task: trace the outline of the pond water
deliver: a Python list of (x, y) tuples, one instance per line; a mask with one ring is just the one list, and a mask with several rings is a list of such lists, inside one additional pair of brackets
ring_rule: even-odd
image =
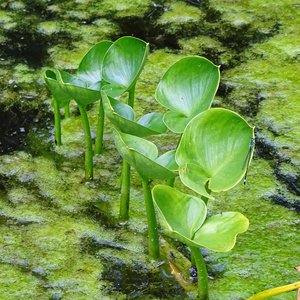
[[(51, 98), (43, 82), (43, 73), (46, 68), (56, 67), (71, 71), (75, 70), (82, 57), (93, 44), (104, 39), (114, 40), (122, 35), (133, 35), (150, 42), (151, 52), (137, 85), (137, 113), (141, 115), (150, 111), (164, 111), (154, 98), (155, 89), (162, 75), (171, 64), (187, 55), (202, 55), (221, 66), (221, 83), (213, 106), (234, 109), (256, 127), (256, 148), (246, 185), (240, 184), (228, 192), (219, 194), (209, 207), (211, 213), (239, 210), (250, 219), (250, 229), (239, 237), (235, 248), (226, 254), (203, 250), (209, 273), (210, 300), (241, 300), (268, 288), (299, 281), (299, 275), (294, 268), (300, 264), (299, 214), (300, 202), (300, 110), (299, 67), (300, 5), (295, 1), (245, 1), (207, 0), (203, 1), (93, 0), (60, 1), (52, 0), (24, 0), (20, 1), (1, 1), (0, 6), (0, 205), (0, 299), (194, 299), (196, 295), (195, 285), (187, 293), (171, 275), (167, 261), (171, 262), (189, 279), (189, 253), (185, 247), (162, 236), (161, 242), (165, 260), (161, 267), (147, 259), (145, 214), (140, 180), (134, 171), (130, 212), (131, 218), (126, 226), (120, 226), (117, 221), (119, 200), (119, 178), (121, 171), (121, 160), (115, 149), (111, 136), (111, 126), (106, 123), (104, 153), (95, 157), (95, 181), (83, 182), (84, 139), (81, 123), (76, 106), (72, 104), (72, 119), (63, 119), (62, 130), (63, 147), (55, 147)], [(168, 133), (158, 138), (151, 138), (163, 151), (176, 147), (177, 136)], [(271, 299), (296, 300), (296, 292), (291, 292)], [(97, 107), (90, 107), (89, 113), (93, 129), (95, 128)]]

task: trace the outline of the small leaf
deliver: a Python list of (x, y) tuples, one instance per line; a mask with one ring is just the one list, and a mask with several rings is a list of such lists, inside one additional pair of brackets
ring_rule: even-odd
[(96, 87), (96, 89), (91, 89), (88, 85), (89, 83), (82, 80), (75, 76), (63, 71), (58, 71), (60, 84), (64, 87), (70, 96), (80, 105), (84, 107), (89, 104), (95, 102), (100, 99), (101, 95), (100, 94), (99, 87)]
[(138, 77), (141, 72), (146, 60), (146, 58), (149, 52), (149, 45), (142, 40), (134, 37), (124, 36), (115, 41), (112, 46), (108, 50), (103, 61), (103, 67), (102, 72), (103, 80), (111, 85), (105, 87), (105, 90), (109, 96), (118, 96), (129, 90), (136, 82)]
[(107, 117), (117, 129), (125, 133), (141, 137), (163, 133), (167, 130), (162, 120), (162, 114), (158, 113), (151, 113), (144, 116), (137, 122), (134, 121), (134, 112), (132, 108), (128, 105), (120, 101), (113, 99), (115, 98), (108, 97), (104, 91), (101, 92), (102, 99), (105, 112)]
[(159, 164), (155, 161), (157, 159), (158, 153), (157, 147), (152, 143), (146, 140), (136, 136), (130, 135), (114, 130), (113, 136), (115, 141), (116, 147), (123, 159), (127, 161), (130, 165), (134, 167), (140, 175), (142, 177), (145, 179), (160, 179), (164, 180), (166, 179), (173, 178), (177, 175), (175, 173), (163, 166)]
[(168, 234), (185, 242), (186, 242), (186, 239), (192, 239), (195, 233), (202, 225), (206, 219), (207, 211), (205, 203), (199, 198), (185, 194), (171, 187), (163, 185), (156, 185), (152, 192), (154, 201), (158, 209), (159, 215), (162, 220), (161, 224), (168, 232)]
[(173, 114), (168, 113), (165, 117), (165, 123), (170, 130), (176, 132), (183, 132), (186, 124), (196, 115), (210, 108), (212, 102), (218, 87), (220, 78), (219, 68), (211, 62), (205, 58), (197, 56), (192, 56), (181, 59), (171, 66), (163, 76), (156, 90), (155, 98), (162, 105), (169, 109)]
[[(217, 108), (219, 109), (211, 109), (201, 113), (192, 120), (185, 129), (176, 153), (176, 161), (180, 167), (179, 170), (180, 178), (184, 184), (200, 194), (207, 197), (207, 193), (205, 187), (214, 192), (226, 191), (230, 189), (238, 183), (244, 176), (246, 171), (245, 162), (249, 156), (249, 145), (254, 136), (254, 128), (250, 126), (241, 116), (229, 110)], [(251, 152), (250, 161), (252, 156)]]
[(66, 89), (60, 84), (59, 83), (57, 79), (57, 75), (56, 71), (50, 70), (46, 70), (44, 77), (46, 84), (54, 98), (57, 102), (59, 108), (65, 107), (70, 101), (71, 100), (71, 96), (67, 93)]

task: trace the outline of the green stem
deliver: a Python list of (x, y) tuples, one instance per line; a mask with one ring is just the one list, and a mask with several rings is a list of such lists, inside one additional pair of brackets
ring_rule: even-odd
[(191, 254), (195, 262), (197, 270), (198, 282), (198, 292), (199, 300), (207, 300), (209, 299), (208, 290), (208, 278), (207, 271), (204, 259), (201, 253), (199, 248), (195, 247), (190, 247), (191, 250)]
[(144, 196), (148, 225), (148, 242), (149, 256), (153, 259), (157, 260), (160, 258), (159, 239), (156, 217), (151, 191), (149, 185), (149, 180), (147, 179), (142, 178)]
[(97, 133), (95, 147), (95, 154), (100, 154), (102, 153), (103, 145), (103, 141), (104, 123), (104, 110), (102, 102), (102, 99), (100, 99), (99, 108), (98, 120), (97, 129)]
[[(120, 206), (119, 217), (121, 221), (127, 221), (129, 217), (129, 211), (130, 191), (130, 166), (127, 162), (123, 160), (122, 172), (121, 177), (121, 189)], [(129, 91), (128, 102), (128, 106), (129, 104), (132, 108), (134, 106), (135, 88), (135, 84)]]
[(70, 106), (69, 102), (64, 108), (65, 114), (65, 118), (69, 118), (70, 116), (70, 108), (69, 104)]
[(270, 289), (267, 290), (259, 293), (247, 299), (248, 300), (259, 300), (266, 299), (272, 296), (278, 295), (282, 293), (292, 291), (300, 288), (300, 281), (287, 285)]
[(89, 123), (87, 114), (85, 108), (79, 105), (78, 105), (82, 120), (83, 127), (85, 135), (85, 142), (86, 146), (85, 155), (85, 179), (88, 180), (92, 180), (93, 178), (93, 158), (92, 141)]
[(54, 98), (53, 101), (54, 113), (54, 117), (55, 135), (55, 142), (57, 146), (61, 146), (62, 145), (61, 136), (61, 117), (59, 107), (57, 102)]
[(129, 92), (128, 103), (128, 105), (132, 107), (132, 108), (134, 107), (135, 91), (135, 85), (127, 92)]
[(121, 221), (127, 221), (129, 218), (129, 209), (130, 189), (130, 166), (124, 159), (123, 161), (121, 179), (121, 189), (120, 206), (119, 217)]
[(166, 184), (171, 187), (174, 187), (175, 181), (175, 177), (171, 177), (173, 178), (170, 178), (166, 180)]

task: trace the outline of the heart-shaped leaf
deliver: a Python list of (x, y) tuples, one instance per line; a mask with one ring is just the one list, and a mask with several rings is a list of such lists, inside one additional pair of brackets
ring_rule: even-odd
[(254, 128), (249, 125), (242, 117), (235, 113), (225, 109), (217, 108), (205, 111), (194, 118), (187, 126), (182, 137), (176, 153), (176, 160), (179, 166), (179, 172), (181, 180), (185, 185), (202, 195), (206, 197), (212, 198), (207, 192), (207, 187), (210, 191), (217, 192), (228, 190), (237, 184), (244, 176), (253, 154), (253, 148), (251, 144), (254, 138)]
[(157, 101), (171, 111), (166, 113), (164, 117), (164, 121), (166, 125), (172, 132), (182, 133), (186, 125), (192, 118), (201, 112), (210, 108), (212, 102), (218, 87), (220, 78), (219, 68), (211, 62), (205, 58), (197, 56), (182, 58), (171, 66), (163, 76), (156, 90), (155, 96)]
[(171, 187), (162, 185), (157, 185), (152, 189), (153, 199), (157, 208), (161, 226), (163, 227), (168, 235), (181, 241), (192, 247), (204, 247), (219, 252), (225, 252), (231, 250), (235, 244), (237, 235), (246, 231), (249, 226), (249, 220), (239, 212), (227, 212), (207, 218), (207, 209), (204, 201), (197, 197), (182, 193)]
[(249, 226), (249, 222), (247, 218), (242, 214), (238, 212), (225, 212), (220, 214), (211, 216), (206, 220), (202, 226), (195, 234), (193, 241), (194, 245), (202, 245), (207, 248), (216, 251), (221, 252), (225, 252), (231, 250), (234, 246), (236, 242), (236, 235), (247, 231)]
[(162, 120), (163, 116), (161, 113), (155, 112), (147, 114), (135, 123), (134, 118), (134, 112), (132, 108), (128, 105), (120, 101), (113, 99), (115, 98), (108, 97), (103, 90), (101, 94), (102, 96), (103, 106), (107, 117), (117, 128), (119, 130), (125, 133), (141, 137), (158, 134), (165, 132), (167, 129)]
[(103, 79), (110, 85), (105, 86), (105, 90), (108, 95), (113, 97), (120, 95), (129, 90), (135, 85), (138, 77), (141, 72), (146, 60), (146, 58), (149, 52), (149, 44), (140, 39), (129, 36), (124, 36), (115, 41), (112, 46), (108, 50), (103, 61), (103, 66), (102, 73)]
[(50, 70), (46, 70), (44, 75), (44, 79), (46, 83), (47, 86), (52, 94), (53, 97), (57, 103), (59, 108), (65, 107), (70, 101), (72, 99), (70, 95), (69, 95), (64, 87), (60, 84), (59, 83), (57, 79), (57, 71)]
[(171, 187), (164, 185), (157, 185), (152, 189), (153, 198), (161, 218), (161, 224), (168, 233), (170, 235), (185, 242), (186, 239), (192, 239), (194, 235), (204, 222), (207, 215), (207, 207), (202, 199), (183, 193)]
[[(126, 161), (137, 170), (141, 177), (145, 179), (159, 179), (164, 180), (173, 178), (177, 175), (174, 172), (164, 166), (159, 164), (157, 160), (159, 161), (158, 154), (158, 150), (155, 144), (139, 137), (127, 134), (114, 130), (114, 134), (113, 134), (116, 146), (118, 151), (122, 157)], [(175, 154), (173, 150), (173, 156), (169, 154), (169, 160), (174, 162), (174, 156)], [(169, 164), (165, 162), (165, 165), (172, 165), (171, 161)], [(166, 161), (166, 158), (163, 160)]]
[(110, 41), (101, 41), (92, 47), (83, 58), (80, 63), (77, 72), (77, 77), (82, 80), (91, 83), (97, 83), (101, 82), (102, 78), (102, 71), (103, 59), (109, 47), (114, 43)]

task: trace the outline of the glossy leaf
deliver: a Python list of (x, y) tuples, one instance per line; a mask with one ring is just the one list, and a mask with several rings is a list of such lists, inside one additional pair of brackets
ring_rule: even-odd
[(156, 90), (156, 100), (171, 111), (165, 114), (164, 119), (166, 125), (172, 132), (182, 133), (186, 125), (192, 118), (201, 112), (210, 108), (212, 102), (218, 87), (220, 78), (219, 68), (207, 59), (197, 56), (193, 56), (184, 58), (172, 65), (163, 76)]
[(72, 99), (70, 95), (67, 92), (65, 88), (61, 85), (57, 79), (57, 72), (52, 70), (46, 70), (44, 77), (45, 82), (51, 93), (53, 97), (57, 103), (59, 108), (65, 107), (70, 101)]
[(231, 250), (235, 244), (237, 235), (246, 231), (249, 226), (249, 222), (247, 218), (240, 213), (236, 212), (227, 212), (207, 218), (207, 209), (204, 201), (197, 197), (182, 193), (171, 187), (162, 185), (157, 185), (152, 190), (154, 202), (158, 210), (158, 214), (162, 225), (168, 235), (181, 241), (192, 247), (204, 247), (219, 252), (225, 252)]
[[(130, 165), (134, 167), (141, 176), (145, 179), (158, 179), (165, 180), (171, 178), (173, 178), (177, 175), (169, 169), (158, 163), (157, 160), (159, 160), (158, 155), (158, 150), (156, 146), (151, 142), (136, 136), (131, 135), (127, 134), (114, 130), (114, 138), (117, 149), (123, 159), (127, 161)], [(174, 152), (173, 157), (169, 156), (170, 160), (174, 161)]]
[(185, 185), (202, 195), (206, 197), (212, 198), (207, 192), (207, 187), (210, 191), (217, 192), (228, 190), (234, 186), (244, 177), (247, 167), (246, 161), (250, 162), (253, 154), (253, 150), (249, 152), (249, 147), (251, 142), (254, 137), (254, 128), (249, 125), (242, 117), (235, 113), (225, 109), (218, 108), (208, 110), (198, 115), (189, 123), (184, 132), (176, 153), (176, 160), (179, 166), (179, 172), (181, 180)]
[(181, 192), (171, 187), (164, 185), (156, 185), (153, 189), (153, 199), (158, 209), (161, 220), (161, 224), (170, 235), (183, 241), (187, 238), (191, 239), (204, 222), (207, 215), (207, 208), (204, 202), (198, 198)]
[(63, 71), (59, 71), (60, 83), (70, 96), (80, 105), (84, 107), (89, 104), (94, 102), (100, 99), (101, 96), (100, 91), (100, 87), (101, 83), (97, 83), (98, 87), (93, 86), (93, 89), (89, 87), (90, 83), (86, 82), (75, 76)]
[(117, 129), (125, 133), (141, 137), (158, 134), (165, 132), (167, 129), (162, 120), (163, 116), (161, 113), (155, 113), (155, 112), (147, 114), (135, 123), (134, 118), (135, 115), (133, 109), (128, 105), (124, 103), (113, 98), (107, 96), (105, 92), (102, 91), (102, 96), (104, 109), (107, 117)]
[(80, 63), (77, 72), (77, 77), (82, 80), (91, 83), (97, 83), (101, 82), (102, 78), (102, 71), (103, 59), (109, 47), (114, 43), (110, 41), (101, 41), (92, 47), (83, 58)]
[(149, 52), (149, 44), (140, 39), (129, 36), (124, 36), (115, 41), (109, 49), (104, 57), (102, 74), (103, 78), (109, 85), (105, 86), (105, 90), (110, 97), (118, 96), (131, 89), (135, 84), (139, 75), (141, 72), (146, 60), (146, 58)]

